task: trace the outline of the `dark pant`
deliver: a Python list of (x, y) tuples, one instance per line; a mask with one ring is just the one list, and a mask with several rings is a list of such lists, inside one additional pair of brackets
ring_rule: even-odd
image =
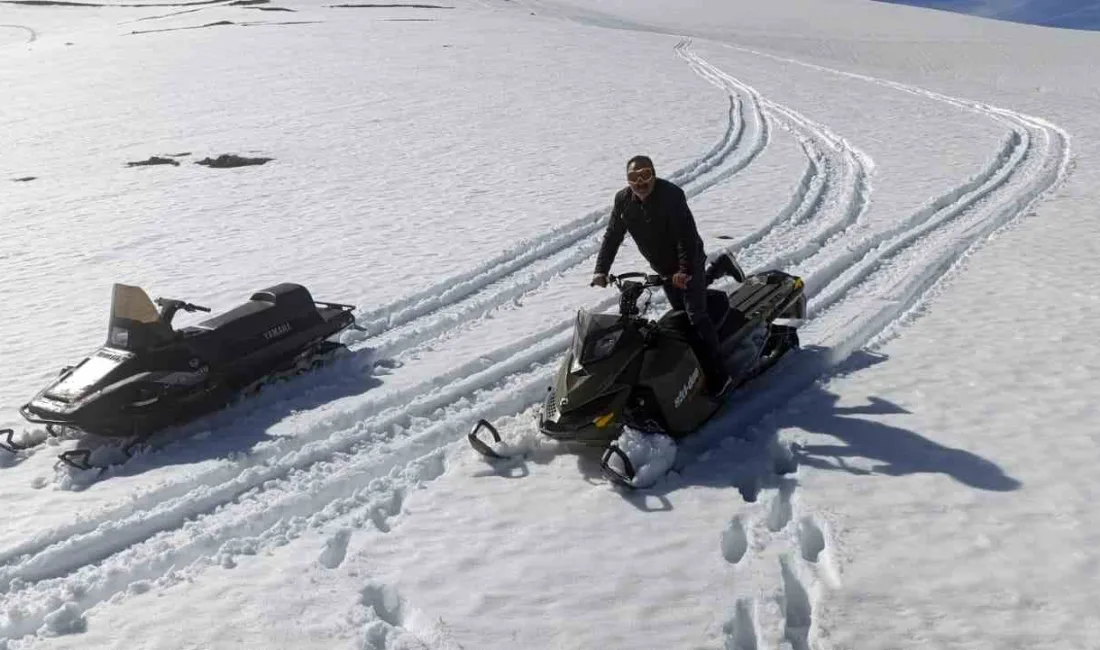
[(699, 360), (707, 381), (708, 390), (713, 391), (720, 389), (728, 376), (721, 359), (719, 342), (715, 325), (709, 317), (706, 306), (706, 292), (707, 286), (703, 264), (699, 263), (691, 273), (691, 277), (684, 291), (667, 284), (663, 288), (672, 309), (685, 311), (699, 339), (701, 356)]

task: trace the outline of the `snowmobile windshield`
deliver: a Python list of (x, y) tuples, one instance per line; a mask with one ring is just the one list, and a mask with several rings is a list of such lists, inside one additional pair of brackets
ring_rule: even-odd
[(593, 363), (611, 355), (624, 331), (617, 316), (609, 314), (594, 314), (582, 308), (578, 313), (576, 318), (571, 349), (574, 365), (583, 365)]
[(171, 327), (162, 320), (158, 311), (148, 296), (141, 288), (127, 285), (114, 284), (109, 333), (107, 344), (112, 347), (124, 350), (138, 350), (172, 340), (173, 336)]
[(130, 358), (129, 354), (101, 349), (76, 367), (71, 373), (48, 391), (47, 395), (54, 398), (70, 401), (82, 398), (94, 387), (98, 386), (107, 378), (109, 374)]

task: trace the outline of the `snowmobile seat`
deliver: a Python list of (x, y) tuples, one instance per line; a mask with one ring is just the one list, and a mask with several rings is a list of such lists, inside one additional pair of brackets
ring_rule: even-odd
[(292, 311), (304, 312), (314, 308), (314, 302), (310, 293), (304, 286), (291, 283), (284, 283), (253, 293), (250, 300), (271, 303)]
[[(714, 323), (720, 342), (723, 342), (741, 329), (747, 320), (742, 312), (730, 306), (729, 298), (725, 293), (715, 290), (707, 290), (707, 302), (708, 314)], [(698, 342), (698, 338), (685, 311), (671, 310), (658, 319), (658, 328), (667, 333), (672, 333), (690, 342), (694, 347)]]
[(214, 317), (198, 323), (194, 327), (206, 330), (221, 330), (233, 325), (239, 325), (251, 320), (256, 320), (258, 315), (268, 311), (272, 311), (275, 305), (264, 301), (251, 300), (246, 303)]
[(271, 328), (287, 322), (298, 320), (304, 315), (316, 316), (317, 312), (310, 294), (306, 288), (299, 285), (285, 283), (254, 293), (248, 302), (219, 315), (199, 323), (195, 327), (200, 329), (224, 331), (230, 339), (242, 339), (258, 335)]
[[(731, 311), (728, 297), (725, 293), (715, 290), (706, 290), (706, 307), (708, 315), (715, 326), (716, 331), (721, 333), (724, 324)], [(666, 313), (658, 321), (658, 325), (663, 329), (669, 331), (680, 331), (685, 333), (693, 331), (689, 320), (685, 311), (672, 310)]]

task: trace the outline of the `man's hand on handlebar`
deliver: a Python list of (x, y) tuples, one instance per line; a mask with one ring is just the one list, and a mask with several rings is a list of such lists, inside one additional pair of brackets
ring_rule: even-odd
[(605, 274), (596, 273), (593, 277), (590, 283), (590, 286), (597, 286), (605, 289), (608, 284), (608, 276)]

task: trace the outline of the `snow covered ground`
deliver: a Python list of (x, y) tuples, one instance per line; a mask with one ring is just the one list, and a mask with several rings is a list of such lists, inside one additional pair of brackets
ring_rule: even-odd
[[(921, 648), (1100, 648), (1097, 488), (1100, 352), (1089, 332), (1100, 311), (1091, 282), (1100, 269), (1097, 216), (1100, 34), (1029, 26), (864, 0), (806, 0), (762, 6), (706, 0), (472, 0), (357, 7), (292, 0), (272, 4), (132, 2), (81, 6), (1, 4), (0, 112), (7, 136), (0, 162), (0, 359), (0, 425), (34, 438), (16, 409), (57, 372), (103, 341), (112, 281), (223, 309), (269, 283), (300, 281), (320, 299), (354, 303), (366, 332), (345, 336), (356, 355), (194, 424), (181, 435), (102, 473), (55, 467), (65, 439), (0, 459), (0, 642), (11, 648)], [(624, 494), (601, 479), (596, 456), (563, 451), (538, 437), (531, 417), (568, 341), (575, 309), (607, 307), (614, 296), (587, 286), (604, 221), (628, 156), (650, 153), (660, 173), (685, 187), (709, 251), (731, 245), (747, 269), (782, 267), (805, 277), (811, 304), (800, 351), (737, 396), (729, 409), (678, 450), (672, 471), (647, 489)], [(523, 457), (491, 466), (462, 440), (478, 417), (492, 418)], [(194, 163), (226, 153), (272, 158), (263, 165), (219, 170)], [(644, 269), (629, 245), (614, 270)], [(171, 157), (178, 165), (127, 166), (153, 156)]]

